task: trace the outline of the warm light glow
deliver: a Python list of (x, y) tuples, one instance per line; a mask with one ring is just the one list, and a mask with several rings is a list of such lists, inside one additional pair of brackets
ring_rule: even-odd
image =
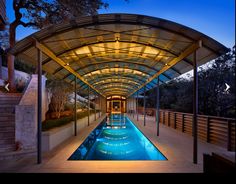
[(75, 52), (77, 55), (84, 54), (91, 54), (89, 49), (88, 46), (83, 46), (85, 47), (82, 47), (76, 50)]
[(135, 81), (132, 81), (132, 80), (120, 77), (118, 78), (107, 79), (93, 83), (94, 86), (101, 85), (105, 83), (128, 83), (136, 85), (140, 85), (141, 84)]
[(158, 49), (148, 46), (147, 45), (144, 51), (145, 56), (146, 55), (151, 54), (152, 55), (156, 55), (160, 52), (157, 50)]
[(112, 96), (112, 98), (121, 98), (121, 96)]
[(107, 97), (107, 99), (112, 99), (116, 98), (117, 100), (117, 98), (122, 99), (126, 99), (126, 97), (118, 95), (115, 95)]
[(116, 37), (116, 43), (119, 43), (119, 39), (120, 38)]
[(93, 71), (89, 73), (84, 75), (83, 77), (90, 77), (94, 75), (95, 76), (96, 74), (96, 76), (100, 74), (109, 74), (113, 75), (111, 74), (115, 73), (130, 74), (135, 75), (139, 75), (143, 77), (147, 77), (145, 76), (149, 77), (150, 76), (140, 71), (126, 68), (110, 68), (108, 69), (104, 69)]

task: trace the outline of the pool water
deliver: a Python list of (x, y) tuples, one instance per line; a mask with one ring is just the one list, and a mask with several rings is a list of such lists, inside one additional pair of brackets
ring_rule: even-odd
[(86, 139), (70, 157), (68, 160), (167, 160), (165, 156), (150, 142), (132, 122), (126, 117), (122, 114), (113, 114), (105, 121), (98, 125)]

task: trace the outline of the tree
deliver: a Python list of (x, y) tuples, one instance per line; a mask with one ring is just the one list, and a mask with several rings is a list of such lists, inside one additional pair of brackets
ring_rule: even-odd
[(3, 64), (5, 61), (6, 53), (6, 49), (9, 48), (9, 29), (8, 31), (9, 26), (8, 26), (9, 24), (7, 23), (4, 30), (0, 31), (0, 79), (2, 79), (2, 68)]
[(52, 95), (51, 99), (51, 103), (50, 103), (49, 107), (51, 111), (56, 113), (57, 118), (60, 118), (61, 112), (63, 111), (69, 95), (73, 90), (72, 86), (68, 83), (62, 80), (58, 79), (54, 80), (49, 80), (47, 84), (47, 87)]
[[(199, 112), (203, 114), (213, 115), (220, 116), (227, 116), (234, 117), (235, 109), (235, 46), (232, 51), (216, 59), (213, 64), (208, 70), (204, 69), (199, 72)], [(231, 87), (226, 91), (226, 84)]]
[(175, 110), (177, 111), (184, 112), (188, 113), (188, 112), (192, 113), (193, 111), (193, 81), (190, 79), (180, 78), (177, 80), (175, 80), (176, 91), (172, 93), (175, 97), (175, 102), (172, 104), (170, 104), (170, 108)]
[[(235, 45), (231, 52), (225, 54), (215, 60), (212, 65), (210, 65), (207, 67), (201, 67), (198, 73), (199, 81), (198, 89), (199, 109), (199, 114), (228, 117), (234, 117), (236, 108), (235, 105)], [(171, 109), (177, 111), (183, 112), (192, 113), (192, 104), (193, 100), (192, 96), (193, 92), (193, 82), (192, 78), (188, 79), (180, 78), (171, 81), (165, 84), (160, 85), (160, 107), (163, 109)], [(155, 90), (151, 90), (150, 89), (151, 93), (146, 93), (152, 95), (147, 99), (147, 104), (153, 104), (152, 107), (155, 107), (154, 103), (155, 101)], [(226, 90), (226, 84), (231, 87)]]
[[(92, 15), (97, 14), (97, 10), (101, 8), (107, 8), (108, 4), (103, 2), (102, 0), (35, 0), (13, 0), (13, 7), (15, 15), (15, 20), (10, 23), (9, 32), (9, 50), (15, 45), (16, 39), (16, 29), (18, 26), (31, 27), (38, 29), (40, 29), (44, 27), (52, 24), (56, 24), (75, 18), (79, 17), (83, 15)], [(8, 69), (8, 77), (10, 85), (10, 90), (14, 91), (14, 56), (8, 54), (8, 63), (7, 61)]]
[(9, 48), (9, 31), (8, 27), (10, 26), (6, 26), (6, 29), (2, 31), (0, 31), (0, 48), (4, 50), (7, 50), (5, 49)]

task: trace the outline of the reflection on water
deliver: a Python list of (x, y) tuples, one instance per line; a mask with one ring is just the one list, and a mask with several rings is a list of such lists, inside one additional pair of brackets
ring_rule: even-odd
[(152, 143), (135, 127), (131, 121), (122, 114), (114, 114), (107, 118), (107, 121), (102, 122), (86, 139), (79, 147), (70, 157), (69, 160), (167, 160)]

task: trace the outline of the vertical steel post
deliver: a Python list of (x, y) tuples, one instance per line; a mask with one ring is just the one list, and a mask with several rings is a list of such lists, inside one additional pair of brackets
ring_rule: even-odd
[(193, 86), (193, 123), (192, 127), (193, 131), (193, 163), (196, 164), (197, 164), (198, 156), (198, 150), (197, 143), (198, 145), (197, 132), (198, 132), (197, 128), (197, 124), (198, 106), (198, 82), (197, 61), (197, 51), (194, 52), (193, 67), (193, 79), (194, 77)]
[(136, 106), (136, 110), (137, 120), (138, 122), (138, 97), (139, 91), (137, 91)]
[(42, 161), (41, 144), (42, 125), (42, 51), (38, 49), (38, 92), (37, 90), (38, 94), (37, 115), (37, 162), (39, 165)]
[(113, 110), (113, 100), (111, 100), (111, 113)]
[(133, 98), (133, 117), (134, 119), (135, 111), (135, 95)]
[(146, 126), (146, 84), (144, 87), (144, 96), (143, 103), (145, 104), (143, 104), (144, 118), (144, 126)]
[(157, 78), (157, 86), (156, 101), (156, 120), (157, 132), (157, 136), (159, 136), (159, 126), (160, 114), (159, 110), (160, 112), (160, 101), (159, 86), (159, 75)]
[(90, 86), (88, 86), (88, 127), (90, 124)]
[(128, 104), (128, 99), (126, 97), (125, 102), (125, 113), (129, 112), (127, 111), (128, 107), (127, 102)]
[(99, 119), (101, 116), (101, 96), (99, 94), (99, 111), (100, 109), (99, 114)]
[(102, 113), (106, 113), (107, 111), (107, 106), (108, 108), (107, 103), (107, 99), (104, 97), (102, 97), (102, 103), (104, 103), (104, 105), (101, 105), (102, 109)]
[(75, 80), (74, 93), (75, 93), (74, 100), (75, 101), (74, 104), (74, 136), (77, 136), (77, 78), (75, 75)]
[(95, 117), (95, 122), (96, 120), (96, 95), (94, 95), (94, 105)]
[(127, 98), (127, 105), (126, 103), (127, 109), (127, 114), (129, 114), (129, 98)]
[(127, 114), (129, 114), (129, 98), (127, 98), (127, 105), (126, 103), (127, 107)]

